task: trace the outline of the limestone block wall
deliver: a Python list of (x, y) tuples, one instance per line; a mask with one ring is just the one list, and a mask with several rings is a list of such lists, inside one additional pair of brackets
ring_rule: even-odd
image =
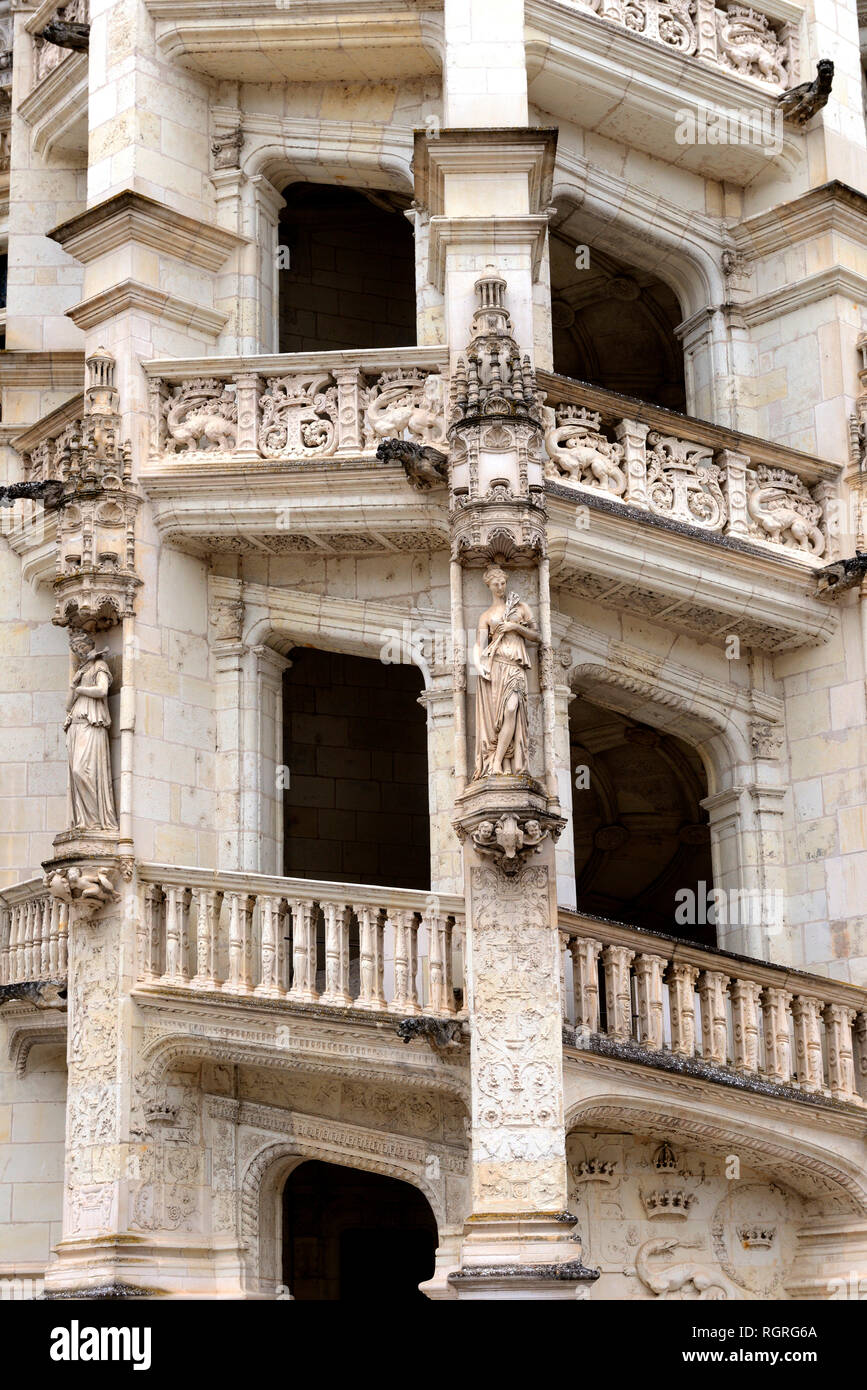
[(13, 1024), (12, 1011), (6, 1008), (0, 1031), (3, 1040), (0, 1049), (0, 1298), (6, 1279), (40, 1280), (49, 1260), (51, 1248), (61, 1234), (66, 1094), (65, 1046), (56, 1043), (31, 1049), (25, 1076), (19, 1078), (8, 1055), (8, 1031)]

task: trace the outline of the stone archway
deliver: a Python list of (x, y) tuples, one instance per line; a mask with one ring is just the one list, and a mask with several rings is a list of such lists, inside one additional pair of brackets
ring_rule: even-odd
[(368, 1301), (387, 1297), (389, 1303), (426, 1301), (418, 1286), (434, 1274), (438, 1227), (428, 1202), (417, 1188), (395, 1177), (311, 1159), (295, 1166), (284, 1184), (282, 1206), (282, 1281), (298, 1301)]

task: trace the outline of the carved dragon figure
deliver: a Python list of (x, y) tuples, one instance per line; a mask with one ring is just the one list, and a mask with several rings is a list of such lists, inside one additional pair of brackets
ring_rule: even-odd
[(56, 510), (62, 503), (64, 485), (61, 480), (49, 479), (40, 481), (33, 481), (0, 486), (0, 507), (11, 506), (16, 499), (25, 499), (42, 502), (46, 510)]
[(757, 482), (747, 486), (747, 509), (752, 519), (770, 540), (783, 544), (792, 543), (799, 548), (820, 556), (825, 550), (825, 538), (816, 522), (821, 509), (808, 496), (800, 497), (774, 477), (759, 470)]
[(576, 483), (591, 482), (585, 477), (589, 470), (598, 488), (621, 497), (626, 490), (627, 480), (622, 466), (624, 451), (622, 445), (609, 442), (599, 432), (600, 416), (593, 412), (581, 411), (568, 416), (561, 411), (559, 418), (549, 411), (550, 427), (546, 430), (545, 443), (550, 462), (545, 474), (553, 481), (559, 481), (562, 473)]
[(700, 1300), (743, 1300), (751, 1297), (723, 1273), (708, 1266), (685, 1262), (661, 1268), (652, 1269), (649, 1263), (652, 1256), (668, 1253), (680, 1245), (687, 1244), (676, 1237), (662, 1237), (645, 1242), (637, 1251), (635, 1269), (638, 1278), (649, 1290), (657, 1295), (674, 1294), (691, 1283), (697, 1291)]
[(813, 81), (802, 83), (782, 93), (777, 99), (784, 118), (792, 121), (800, 126), (804, 125), (827, 104), (831, 91), (834, 72), (834, 62), (828, 59), (819, 59), (817, 65), (817, 75)]
[(768, 28), (766, 19), (739, 5), (729, 5), (727, 14), (717, 13), (719, 43), (725, 61), (737, 72), (750, 76), (755, 76), (751, 69), (754, 64), (760, 75), (767, 80), (783, 86), (788, 78), (784, 64), (786, 53), (772, 29)]
[(402, 378), (383, 383), (380, 392), (368, 405), (365, 422), (376, 439), (408, 433), (426, 445), (443, 442), (443, 382), (440, 376), (433, 374), (425, 378), (423, 383)]
[(189, 452), (198, 449), (200, 439), (206, 438), (213, 451), (228, 451), (235, 447), (237, 436), (237, 402), (226, 386), (220, 395), (214, 395), (215, 385), (191, 382), (168, 406), (166, 416), (168, 431), (176, 447), (184, 444)]

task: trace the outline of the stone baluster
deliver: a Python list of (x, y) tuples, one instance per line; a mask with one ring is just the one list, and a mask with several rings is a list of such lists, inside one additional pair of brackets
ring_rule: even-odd
[(139, 977), (144, 983), (158, 979), (160, 972), (163, 905), (163, 896), (161, 888), (156, 884), (151, 883), (146, 886), (144, 896), (144, 909), (140, 920), (139, 951)]
[(560, 989), (561, 1013), (564, 1023), (568, 1023), (568, 1005), (566, 985), (566, 963), (569, 950), (568, 940), (561, 936), (559, 957), (560, 969)]
[(623, 0), (600, 0), (600, 5), (599, 12), (604, 18), (621, 23), (624, 23), (623, 6)]
[(852, 1033), (852, 1027), (855, 1017), (855, 1010), (840, 1004), (828, 1004), (824, 1011), (827, 1043), (830, 1092), (835, 1099), (852, 1103), (860, 1101), (855, 1084)]
[(824, 1087), (824, 1073), (821, 1031), (821, 1018), (822, 1004), (818, 999), (798, 995), (793, 1001), (792, 1008), (795, 1027), (796, 1078), (802, 1091), (810, 1092), (821, 1091)]
[(259, 461), (258, 437), (260, 379), (257, 373), (242, 373), (235, 376), (237, 413), (237, 430), (236, 445), (232, 455), (238, 460)]
[(360, 994), (355, 1007), (370, 1010), (384, 1010), (386, 1006), (384, 990), (384, 911), (365, 903), (358, 909), (360, 948)]
[(195, 987), (204, 990), (215, 990), (218, 986), (217, 970), (218, 952), (218, 931), (223, 894), (215, 889), (195, 889), (196, 957), (196, 974), (192, 982)]
[(420, 1013), (416, 983), (418, 915), (408, 910), (390, 911), (389, 916), (394, 932), (394, 996), (389, 1006), (389, 1011), (406, 1016)]
[(856, 1088), (863, 1101), (867, 1102), (867, 1013), (859, 1012), (856, 1017), (854, 1030), (855, 1038), (855, 1072)]
[(734, 1041), (734, 1064), (737, 1070), (747, 1073), (754, 1074), (758, 1072), (758, 1045), (759, 1035), (756, 1011), (761, 990), (760, 985), (756, 981), (735, 979), (730, 992), (732, 1004)]
[(335, 368), (333, 374), (337, 387), (337, 423), (338, 437), (335, 455), (357, 455), (362, 448), (361, 425), (361, 409), (359, 371), (357, 367), (348, 366)]
[(349, 933), (352, 909), (350, 905), (326, 902), (322, 904), (325, 917), (325, 988), (320, 1003), (347, 1006), (353, 1002), (349, 989)]
[(634, 968), (636, 980), (638, 1026), (638, 1042), (652, 1050), (661, 1050), (663, 1046), (663, 975), (667, 963), (664, 957), (643, 953), (636, 957)]
[(633, 1037), (632, 1016), (632, 1001), (630, 967), (635, 953), (623, 946), (609, 945), (602, 952), (604, 972), (608, 1035), (620, 1041), (628, 1041)]
[(723, 449), (716, 452), (715, 461), (725, 472), (725, 490), (727, 505), (727, 519), (725, 529), (727, 534), (746, 537), (749, 531), (749, 518), (747, 508), (746, 474), (750, 461), (749, 456), (731, 449)]
[(60, 899), (52, 897), (49, 904), (48, 971), (49, 977), (55, 978), (60, 974), (59, 955), (61, 909), (64, 905)]
[(678, 1055), (694, 1057), (696, 1049), (695, 1007), (695, 986), (699, 971), (695, 968), (683, 962), (673, 962), (669, 967), (667, 978), (668, 985), (672, 1035), (671, 1044), (672, 1051)]
[(451, 985), (451, 947), (452, 919), (441, 913), (429, 909), (424, 919), (428, 929), (430, 981), (430, 1012), (439, 1016), (451, 1016), (454, 1012), (454, 998)]
[(149, 378), (148, 386), (149, 408), (149, 452), (152, 459), (159, 457), (162, 453), (164, 434), (164, 419), (163, 408), (168, 394), (166, 385), (160, 377)]
[(627, 488), (624, 500), (635, 506), (648, 509), (647, 483), (646, 442), (649, 426), (637, 421), (625, 419), (615, 424), (614, 431), (617, 440), (624, 448), (624, 465), (627, 481)]
[(63, 977), (68, 971), (68, 940), (69, 908), (65, 902), (61, 902), (59, 906), (58, 925), (58, 945), (57, 949), (58, 963), (58, 974)]
[(292, 934), (293, 976), (289, 997), (300, 1002), (316, 1002), (319, 996), (316, 986), (317, 963), (316, 914), (313, 903), (305, 900), (295, 900), (292, 905)]
[(22, 973), (20, 978), (24, 980), (35, 979), (36, 973), (34, 966), (34, 945), (36, 933), (36, 902), (30, 898), (24, 905), (23, 917), (24, 921), (24, 934), (22, 958)]
[(162, 979), (168, 983), (183, 983), (189, 978), (188, 963), (188, 920), (187, 916), (188, 890), (182, 886), (171, 885), (165, 888), (165, 970)]
[(252, 989), (251, 969), (252, 957), (252, 942), (251, 923), (254, 898), (244, 893), (230, 893), (229, 901), (228, 977), (222, 987), (225, 992), (238, 993), (250, 993)]
[(762, 993), (761, 1002), (765, 1050), (764, 1073), (770, 1080), (786, 1084), (792, 1079), (792, 1065), (789, 1020), (792, 995), (782, 988), (767, 986)]
[(9, 983), (9, 964), (10, 950), (9, 945), (11, 925), (11, 913), (7, 907), (0, 903), (0, 985)]
[(718, 43), (715, 0), (696, 0), (695, 24), (697, 35), (697, 45), (696, 56), (711, 61), (717, 61)]
[(573, 986), (576, 1030), (585, 1030), (592, 1033), (599, 1032), (599, 1005), (598, 960), (601, 948), (598, 942), (590, 938), (575, 937), (570, 940), (573, 968)]
[(725, 1065), (728, 1059), (726, 1000), (726, 991), (730, 978), (718, 971), (703, 971), (699, 977), (698, 986), (700, 1001), (702, 1032), (702, 1058), (717, 1065)]
[(56, 900), (49, 895), (40, 899), (40, 953), (39, 972), (41, 980), (47, 978), (51, 975), (51, 944), (52, 910), (53, 904)]
[(261, 997), (280, 998), (285, 994), (282, 987), (283, 963), (283, 900), (280, 896), (264, 895), (259, 900), (260, 926), (260, 949), (259, 980), (254, 990), (254, 994)]
[(12, 981), (19, 982), (26, 980), (25, 960), (26, 938), (26, 903), (17, 903), (13, 909), (13, 949), (12, 960), (13, 968), (11, 976)]

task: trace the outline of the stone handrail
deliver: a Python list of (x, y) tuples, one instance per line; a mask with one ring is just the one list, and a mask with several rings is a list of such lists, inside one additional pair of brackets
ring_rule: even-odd
[(603, 496), (607, 502), (703, 531), (751, 542), (822, 564), (836, 557), (839, 468), (786, 448), (551, 373), (539, 372), (538, 385), (546, 393), (546, 480), (572, 490), (578, 499)]
[(723, 68), (737, 76), (750, 78), (767, 85), (785, 88), (798, 82), (799, 33), (797, 24), (773, 18), (750, 6), (735, 3), (717, 4), (711, 0), (597, 0), (576, 0), (576, 8), (590, 9), (602, 19), (615, 23), (644, 38)]
[(662, 1065), (672, 1058), (693, 1062), (708, 1079), (740, 1078), (741, 1084), (760, 1081), (799, 1092), (808, 1097), (826, 1097), (856, 1105), (867, 1104), (867, 991), (855, 986), (576, 913), (560, 911), (560, 930), (564, 953), (563, 978), (564, 1021), (575, 1029), (576, 1046), (601, 1042), (628, 1057)]
[(143, 364), (150, 379), (150, 456), (193, 460), (206, 454), (209, 465), (218, 460), (296, 462), (374, 456), (380, 440), (395, 436), (441, 447), (445, 444), (447, 349), (438, 347), (404, 348), (189, 360), (154, 360)]
[(137, 951), (139, 985), (175, 986), (191, 990), (410, 1015), (426, 1014), (446, 1018), (456, 1015), (463, 981), (460, 969), (464, 904), (461, 898), (403, 889), (180, 868), (153, 864), (139, 866), (140, 902)]
[(68, 911), (67, 903), (50, 895), (42, 879), (38, 878), (3, 890), (0, 894), (0, 986), (48, 980), (57, 981), (64, 979), (67, 971)]

